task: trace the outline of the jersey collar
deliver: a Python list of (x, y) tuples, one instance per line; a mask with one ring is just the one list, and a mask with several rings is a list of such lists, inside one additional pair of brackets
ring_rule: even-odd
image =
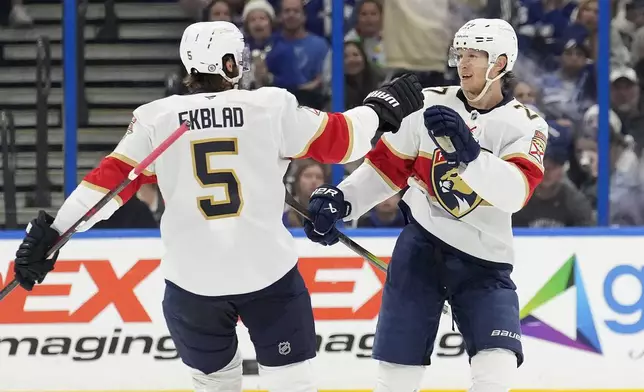
[(513, 100), (514, 98), (512, 95), (505, 92), (503, 92), (503, 99), (498, 104), (493, 107), (489, 109), (478, 109), (471, 106), (468, 102), (462, 90), (460, 87), (456, 95), (462, 102), (465, 108), (469, 112), (476, 111), (480, 114), (486, 114), (492, 110), (502, 106)]

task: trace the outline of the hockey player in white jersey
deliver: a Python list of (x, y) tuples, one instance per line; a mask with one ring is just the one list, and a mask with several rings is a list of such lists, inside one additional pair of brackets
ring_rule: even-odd
[(304, 227), (310, 239), (326, 245), (336, 243), (338, 231), (332, 226), (338, 219), (355, 220), (376, 205), (408, 186), (400, 205), (408, 222), (395, 244), (384, 289), (372, 356), (380, 362), (375, 392), (411, 392), (419, 388), (425, 366), (429, 365), (444, 300), (451, 304), (454, 320), (463, 336), (470, 359), (473, 383), (471, 392), (500, 392), (509, 390), (515, 370), (523, 361), (518, 301), (511, 275), (513, 263), (513, 245), (511, 214), (522, 208), (541, 179), (548, 127), (544, 120), (518, 102), (504, 86), (517, 59), (517, 39), (513, 28), (503, 20), (475, 19), (462, 26), (454, 36), (450, 64), (458, 68), (460, 86), (424, 89), (425, 108), (405, 118), (399, 133), (384, 135), (373, 150), (368, 153), (364, 163), (336, 188), (326, 185), (313, 192), (308, 209), (314, 220)]
[(157, 182), (166, 206), (161, 223), (161, 234), (165, 249), (161, 264), (166, 283), (163, 311), (172, 337), (181, 358), (192, 370), (195, 389), (199, 392), (240, 392), (242, 383), (242, 363), (235, 330), (239, 316), (248, 328), (255, 347), (264, 389), (272, 391), (315, 392), (310, 361), (316, 354), (316, 338), (310, 298), (296, 265), (298, 259), (293, 238), (281, 221), (285, 197), (282, 180), (291, 159), (309, 157), (325, 163), (353, 162), (368, 152), (376, 129), (395, 132), (405, 116), (422, 108), (422, 88), (414, 76), (406, 76), (384, 85), (365, 99), (365, 105), (340, 113), (326, 113), (299, 106), (293, 95), (282, 89), (264, 88), (254, 91), (239, 90), (235, 88), (249, 64), (242, 34), (233, 24), (225, 22), (205, 22), (191, 25), (184, 31), (179, 54), (189, 74), (188, 85), (191, 95), (166, 97), (138, 108), (125, 135), (112, 154), (107, 157), (90, 173), (65, 202), (54, 219), (43, 211), (30, 223), (28, 232), (17, 253), (15, 275), (22, 287), (29, 290), (53, 268), (57, 254), (47, 261), (43, 258), (57, 238), (111, 189), (125, 179), (130, 171), (183, 122), (189, 121), (192, 128), (173, 144), (140, 176), (92, 218), (82, 229), (87, 229), (99, 220), (106, 219), (133, 195), (142, 183)]

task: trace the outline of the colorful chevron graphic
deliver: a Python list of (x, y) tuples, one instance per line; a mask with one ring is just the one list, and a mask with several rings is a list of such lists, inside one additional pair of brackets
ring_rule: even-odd
[[(587, 296), (576, 255), (572, 255), (557, 272), (555, 272), (552, 276), (520, 312), (521, 326), (523, 336), (529, 336), (561, 345), (598, 354), (603, 354), (597, 334)], [(576, 288), (576, 336), (574, 340), (549, 325), (531, 314), (537, 309), (572, 288)]]

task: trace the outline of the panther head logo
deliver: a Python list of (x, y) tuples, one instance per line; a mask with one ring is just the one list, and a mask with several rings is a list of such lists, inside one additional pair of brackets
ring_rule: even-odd
[(439, 149), (434, 152), (431, 173), (431, 179), (434, 187), (437, 200), (444, 209), (456, 218), (461, 218), (476, 208), (483, 201), (463, 180), (458, 173), (458, 169), (447, 164), (447, 163)]

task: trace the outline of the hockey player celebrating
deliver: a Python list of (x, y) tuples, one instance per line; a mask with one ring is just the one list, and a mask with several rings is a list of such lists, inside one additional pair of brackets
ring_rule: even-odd
[(470, 359), (473, 383), (472, 392), (499, 392), (508, 390), (513, 375), (523, 359), (516, 287), (510, 276), (513, 264), (511, 214), (523, 207), (542, 178), (547, 129), (546, 121), (517, 102), (504, 87), (517, 58), (517, 37), (512, 27), (504, 20), (476, 19), (465, 24), (455, 33), (449, 64), (458, 68), (460, 86), (425, 89), (425, 108), (405, 118), (398, 134), (386, 134), (366, 157), (365, 162), (337, 187), (325, 185), (313, 192), (308, 209), (314, 222), (304, 225), (308, 238), (327, 246), (338, 240), (334, 223), (339, 219), (353, 220), (407, 186), (401, 205), (408, 221), (394, 248), (384, 289), (372, 356), (380, 361), (376, 392), (410, 392), (419, 388), (425, 366), (429, 365), (444, 300), (451, 304), (454, 320), (463, 336)]
[(315, 392), (309, 360), (316, 355), (316, 338), (310, 297), (296, 266), (298, 258), (292, 237), (281, 221), (285, 197), (282, 180), (291, 159), (310, 157), (322, 162), (349, 162), (360, 158), (372, 148), (370, 142), (377, 129), (395, 132), (405, 116), (420, 109), (423, 98), (420, 85), (414, 76), (405, 76), (383, 86), (364, 101), (365, 105), (342, 113), (326, 113), (299, 106), (293, 95), (282, 89), (264, 88), (254, 91), (239, 90), (235, 88), (249, 64), (242, 34), (233, 24), (225, 22), (205, 22), (191, 25), (184, 32), (180, 47), (181, 60), (189, 73), (188, 86), (193, 94), (164, 98), (139, 107), (126, 134), (113, 152), (90, 173), (65, 202), (54, 219), (43, 211), (30, 223), (27, 235), (17, 251), (15, 275), (22, 287), (30, 291), (53, 268), (57, 253), (47, 261), (44, 257), (60, 235), (95, 204), (110, 189), (114, 189), (132, 169), (181, 124), (188, 120), (191, 128), (159, 157), (150, 168), (94, 216), (82, 229), (87, 229), (101, 219), (106, 219), (135, 193), (142, 183), (158, 182), (166, 207), (160, 227), (165, 250), (162, 265), (166, 286), (163, 308), (168, 327), (181, 359), (192, 369), (194, 386), (198, 392), (242, 391), (242, 363), (235, 329), (239, 316), (248, 328), (255, 347), (265, 390), (291, 392)]

